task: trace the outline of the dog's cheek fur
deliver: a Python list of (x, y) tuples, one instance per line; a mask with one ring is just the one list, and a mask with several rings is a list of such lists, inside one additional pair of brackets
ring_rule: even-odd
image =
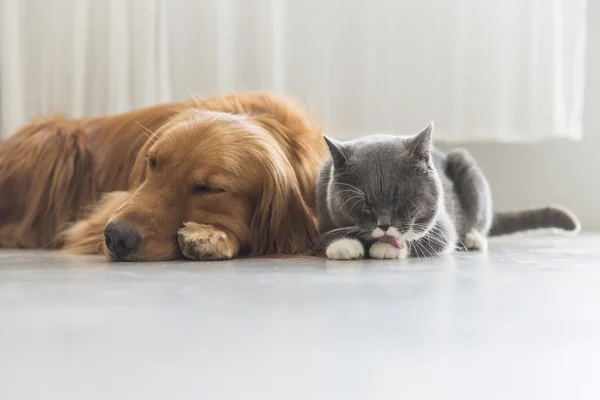
[(89, 208), (87, 215), (64, 230), (58, 237), (63, 244), (63, 251), (72, 254), (101, 254), (105, 253), (105, 245), (103, 232), (106, 225), (111, 217), (116, 211), (126, 200), (129, 195), (127, 191), (105, 193), (101, 200), (93, 206)]

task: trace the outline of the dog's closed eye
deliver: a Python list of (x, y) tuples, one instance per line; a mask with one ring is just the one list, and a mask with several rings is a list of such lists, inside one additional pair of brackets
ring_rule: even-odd
[(225, 192), (225, 190), (220, 188), (217, 188), (201, 184), (198, 184), (193, 186), (192, 192), (195, 194), (214, 194), (221, 193)]
[(154, 170), (157, 166), (157, 158), (154, 156), (149, 156), (148, 158), (148, 162), (150, 169)]

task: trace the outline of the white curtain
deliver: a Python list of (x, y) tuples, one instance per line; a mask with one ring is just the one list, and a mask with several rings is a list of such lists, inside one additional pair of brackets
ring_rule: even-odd
[(341, 139), (379, 132), (415, 132), (434, 119), (437, 138), (452, 141), (526, 141), (562, 137), (576, 139), (582, 136), (586, 10), (586, 0), (50, 0), (0, 0), (0, 134), (8, 135), (21, 123), (39, 115), (57, 112), (78, 116), (116, 112), (165, 101), (264, 88), (302, 98), (325, 124), (327, 132)]

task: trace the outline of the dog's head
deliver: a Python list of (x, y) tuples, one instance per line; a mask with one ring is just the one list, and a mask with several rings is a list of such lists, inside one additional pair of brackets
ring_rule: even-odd
[(189, 110), (183, 112), (152, 135), (138, 155), (132, 175), (132, 192), (111, 218), (105, 230), (107, 243), (106, 253), (111, 260), (167, 260), (181, 257), (177, 242), (177, 232), (188, 222), (210, 225), (235, 237), (242, 252), (251, 255), (274, 254), (291, 254), (308, 251), (315, 242), (314, 221), (300, 191), (298, 179), (281, 145), (276, 138), (249, 117), (209, 111)]

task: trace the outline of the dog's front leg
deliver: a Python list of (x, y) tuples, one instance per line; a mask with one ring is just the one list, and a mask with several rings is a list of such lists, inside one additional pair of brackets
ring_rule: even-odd
[(234, 257), (238, 254), (240, 246), (238, 239), (232, 234), (219, 229), (212, 225), (193, 223), (195, 222), (188, 222), (178, 232), (178, 242), (180, 250), (185, 257), (194, 260), (221, 260), (230, 259)]

